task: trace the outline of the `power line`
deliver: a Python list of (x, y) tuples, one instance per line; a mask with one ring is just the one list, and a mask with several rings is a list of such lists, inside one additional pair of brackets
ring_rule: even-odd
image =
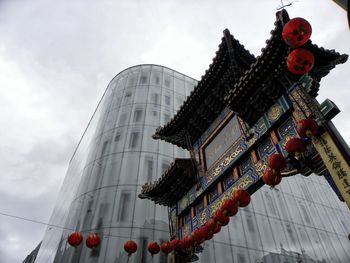
[(73, 229), (65, 228), (61, 226), (56, 225), (47, 223), (37, 220), (27, 218), (18, 216), (5, 213), (1, 212), (0, 211), (0, 215), (6, 216), (12, 218), (14, 218), (26, 221), (35, 223), (43, 225), (50, 226), (63, 229), (71, 230)]
[[(69, 228), (68, 228), (61, 226), (53, 224), (51, 224), (37, 220), (14, 215), (6, 213), (0, 212), (0, 215), (25, 221), (29, 222), (43, 225), (57, 228), (66, 230), (70, 230), (70, 231), (74, 232), (77, 230)], [(122, 238), (131, 239), (131, 237), (129, 236), (121, 236), (113, 235), (103, 234), (103, 237), (107, 237)]]

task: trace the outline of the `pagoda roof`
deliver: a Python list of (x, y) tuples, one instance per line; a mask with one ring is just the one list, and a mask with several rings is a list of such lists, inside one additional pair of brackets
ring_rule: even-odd
[(243, 74), (255, 60), (254, 56), (230, 34), (229, 30), (225, 29), (219, 48), (209, 67), (187, 99), (170, 122), (163, 126), (158, 128), (153, 136), (154, 139), (161, 139), (186, 149), (189, 149), (191, 144), (203, 133), (225, 107), (224, 98), (226, 93), (239, 76)]
[[(271, 107), (275, 100), (280, 97), (285, 90), (300, 79), (300, 77), (289, 72), (286, 68), (286, 62), (288, 54), (290, 50), (289, 46), (283, 41), (282, 36), (283, 26), (289, 21), (289, 17), (286, 11), (282, 10), (276, 14), (275, 28), (271, 32), (271, 36), (266, 42), (266, 47), (262, 49), (262, 53), (244, 74), (238, 80), (225, 98), (225, 102), (231, 110), (235, 111), (243, 120), (252, 125)], [(346, 63), (348, 55), (338, 53), (333, 50), (327, 50), (314, 44), (309, 40), (303, 47), (312, 52), (315, 58), (314, 67), (309, 73), (313, 80), (309, 93), (311, 96), (316, 97), (319, 89), (319, 83), (322, 77), (326, 76), (337, 64)]]
[(175, 159), (175, 160), (156, 182), (148, 182), (143, 185), (141, 192), (138, 196), (142, 199), (149, 199), (154, 201), (155, 203), (167, 206), (172, 206), (185, 194), (194, 186), (196, 181), (192, 160), (190, 159)]
[[(175, 116), (166, 125), (158, 128), (153, 136), (154, 139), (161, 139), (186, 149), (190, 150), (195, 141), (199, 138), (225, 107), (229, 108), (250, 125), (254, 124), (292, 84), (299, 81), (300, 77), (292, 74), (286, 69), (286, 59), (290, 50), (282, 38), (283, 25), (289, 21), (288, 13), (283, 10), (277, 12), (275, 26), (260, 55), (256, 58), (252, 55), (225, 29), (224, 35), (211, 65)], [(311, 51), (315, 58), (314, 67), (309, 73), (313, 80), (309, 93), (313, 96), (317, 96), (320, 80), (330, 72), (336, 65), (347, 61), (348, 55), (338, 53), (333, 50), (327, 50), (314, 44), (309, 40), (303, 47)]]

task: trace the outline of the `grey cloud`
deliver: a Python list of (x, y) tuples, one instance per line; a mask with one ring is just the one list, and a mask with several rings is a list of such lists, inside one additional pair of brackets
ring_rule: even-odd
[[(1, 94), (10, 93), (10, 97), (0, 97), (2, 108), (0, 115), (1, 136), (0, 141), (1, 148), (0, 155), (1, 164), (0, 207), (14, 214), (47, 221), (51, 212), (72, 153), (108, 83), (116, 73), (132, 65), (143, 63), (160, 63), (198, 79), (204, 73), (214, 56), (221, 38), (223, 29), (229, 28), (232, 34), (254, 54), (258, 56), (272, 28), (279, 1), (207, 1), (90, 1), (83, 0), (67, 1), (54, 1), (40, 0), (30, 1), (9, 0), (0, 2), (0, 60), (9, 71), (4, 81), (0, 87)], [(319, 45), (350, 54), (350, 37), (346, 22), (342, 20), (342, 11), (330, 1), (314, 1), (295, 2), (289, 10), (290, 15), (309, 18), (314, 28), (313, 41)], [(41, 240), (44, 230), (42, 226), (1, 217), (0, 233), (0, 262), (20, 262)], [(335, 118), (335, 122), (349, 143), (350, 139), (349, 125), (350, 106), (347, 102), (349, 81), (348, 74), (350, 67), (349, 63), (339, 66), (322, 81), (319, 100), (330, 97), (343, 111)]]

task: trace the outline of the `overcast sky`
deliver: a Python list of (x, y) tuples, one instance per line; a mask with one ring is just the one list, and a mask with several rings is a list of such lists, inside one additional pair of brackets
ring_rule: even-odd
[[(110, 80), (119, 72), (130, 66), (145, 63), (160, 64), (172, 68), (197, 79), (204, 73), (214, 56), (221, 39), (223, 29), (228, 28), (234, 36), (254, 54), (259, 55), (274, 25), (276, 8), (280, 6), (280, 0), (239, 0), (220, 1), (206, 0), (143, 1), (63, 0), (58, 1), (42, 0), (0, 0), (0, 164), (0, 212), (48, 222), (71, 156), (98, 102)], [(350, 33), (347, 27), (346, 13), (330, 0), (299, 0), (287, 9), (291, 17), (301, 16), (307, 19), (313, 27), (312, 41), (318, 45), (344, 53), (350, 54)], [(45, 230), (45, 226), (5, 217), (0, 215), (0, 263), (21, 262), (41, 240)], [(322, 80), (319, 101), (329, 98), (343, 111), (333, 120), (346, 140), (350, 142), (350, 69), (349, 62), (334, 69), (331, 74)]]

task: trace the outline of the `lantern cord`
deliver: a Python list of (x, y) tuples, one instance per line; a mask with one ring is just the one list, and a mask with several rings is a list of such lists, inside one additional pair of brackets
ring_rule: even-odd
[(60, 226), (52, 224), (47, 223), (40, 221), (32, 219), (30, 219), (22, 217), (9, 214), (1, 212), (0, 211), (0, 215), (21, 220), (30, 222), (43, 225), (59, 228), (67, 230), (71, 230), (75, 231), (73, 229), (67, 228)]

